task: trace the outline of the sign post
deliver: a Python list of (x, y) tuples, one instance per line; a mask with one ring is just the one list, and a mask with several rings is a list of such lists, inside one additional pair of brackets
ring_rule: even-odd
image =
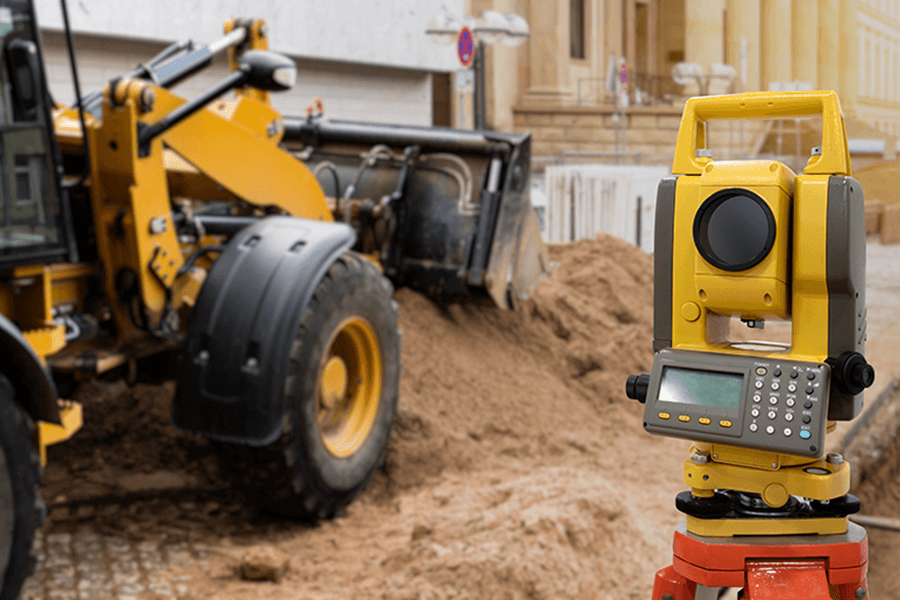
[[(475, 39), (470, 27), (461, 27), (457, 39), (457, 54), (459, 61), (463, 68), (457, 71), (457, 89), (460, 94), (460, 123), (464, 123), (463, 97), (464, 93), (471, 93), (473, 98), (473, 129), (479, 129), (479, 113), (478, 92), (477, 88), (480, 83), (477, 76), (478, 66), (476, 55)], [(474, 64), (475, 73), (469, 69)], [(467, 75), (462, 76), (462, 72)]]

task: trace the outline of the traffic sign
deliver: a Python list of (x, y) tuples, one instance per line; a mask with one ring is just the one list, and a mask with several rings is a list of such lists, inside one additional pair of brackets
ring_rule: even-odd
[(474, 37), (471, 30), (467, 27), (463, 27), (458, 34), (458, 57), (462, 66), (467, 68), (471, 65), (474, 58)]

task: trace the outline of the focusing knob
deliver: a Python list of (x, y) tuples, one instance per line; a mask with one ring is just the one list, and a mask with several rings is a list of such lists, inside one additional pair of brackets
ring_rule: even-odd
[(829, 360), (833, 370), (834, 380), (839, 390), (847, 394), (854, 395), (858, 394), (873, 384), (875, 376), (874, 368), (868, 364), (863, 355), (857, 352), (847, 351), (842, 354), (836, 359)]
[(627, 380), (626, 387), (626, 394), (628, 398), (636, 400), (642, 403), (645, 403), (650, 380), (650, 374), (645, 373), (638, 375), (630, 375)]

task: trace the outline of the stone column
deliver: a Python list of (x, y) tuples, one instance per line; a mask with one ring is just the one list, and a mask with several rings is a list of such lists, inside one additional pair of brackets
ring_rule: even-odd
[(761, 31), (761, 44), (762, 70), (761, 87), (767, 90), (772, 82), (790, 82), (792, 78), (792, 23), (791, 0), (762, 0), (761, 11), (762, 22)]
[(629, 71), (633, 72), (636, 68), (637, 56), (637, 33), (636, 4), (636, 0), (623, 0), (624, 7), (625, 27), (625, 56)]
[(659, 0), (648, 0), (647, 25), (647, 40), (648, 46), (646, 51), (647, 59), (647, 73), (652, 76), (658, 75), (658, 38)]
[[(512, 106), (518, 102), (519, 53), (517, 48), (512, 48), (500, 43), (486, 46), (486, 115), (488, 128), (497, 131), (512, 131), (514, 126)], [(513, 0), (493, 0), (489, 8), (504, 14), (514, 12), (529, 19), (527, 11), (523, 11), (524, 3)]]
[(746, 73), (747, 78), (742, 91), (761, 91), (760, 38), (761, 16), (760, 0), (727, 0), (727, 54), (729, 58), (729, 62), (737, 71), (737, 80), (735, 84), (735, 90), (741, 90), (741, 40), (745, 39), (747, 43)]
[(839, 91), (841, 50), (840, 29), (840, 10), (841, 0), (819, 0), (818, 15), (818, 49), (817, 82), (820, 89)]
[(569, 0), (531, 0), (526, 18), (529, 23), (531, 35), (527, 43), (529, 50), (529, 85), (522, 103), (558, 103), (573, 98), (569, 86)]
[(723, 62), (724, 58), (724, 45), (723, 16), (724, 4), (723, 0), (685, 0), (685, 58), (687, 62), (698, 63), (707, 69), (711, 64)]
[(608, 0), (604, 3), (606, 7), (605, 22), (606, 52), (604, 61), (607, 61), (611, 53), (617, 56), (624, 56), (625, 48), (624, 49), (623, 23), (624, 13), (623, 0)]
[(817, 77), (818, 73), (818, 0), (793, 0), (791, 21), (792, 25), (792, 80), (810, 83), (813, 89), (818, 89)]
[(840, 0), (839, 28), (840, 32), (840, 52), (839, 71), (840, 77), (839, 94), (843, 109), (847, 115), (854, 114), (859, 92), (860, 76), (860, 69), (864, 68), (859, 53), (859, 36), (858, 31), (859, 21), (857, 0)]
[[(708, 72), (711, 65), (715, 63), (720, 63), (724, 61), (724, 0), (685, 0), (685, 62), (700, 64)], [(719, 82), (714, 81), (708, 85), (708, 93), (721, 93), (725, 90)], [(686, 86), (686, 92), (690, 94), (698, 93), (694, 85)]]

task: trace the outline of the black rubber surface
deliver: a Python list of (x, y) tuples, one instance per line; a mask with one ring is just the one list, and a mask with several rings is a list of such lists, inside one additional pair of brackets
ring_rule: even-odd
[[(397, 327), (397, 309), (391, 284), (372, 263), (353, 252), (345, 252), (334, 263), (316, 289), (312, 300), (304, 312), (290, 355), (290, 364), (285, 382), (286, 411), (282, 437), (273, 444), (261, 448), (221, 443), (220, 458), (223, 468), (243, 490), (249, 501), (286, 516), (323, 519), (335, 516), (365, 488), (374, 473), (383, 463), (397, 405), (400, 367), (400, 336)], [(339, 458), (328, 452), (321, 439), (316, 421), (316, 387), (319, 364), (332, 334), (341, 323), (351, 317), (362, 317), (372, 326), (380, 347), (383, 371), (380, 403), (373, 427), (362, 447), (351, 457)]]
[(2, 577), (2, 588), (0, 592), (0, 600), (15, 600), (18, 596), (24, 581), (33, 572), (36, 562), (32, 549), (35, 532), (43, 523), (46, 513), (46, 509), (39, 492), (42, 470), (38, 453), (33, 440), (34, 428), (31, 419), (15, 401), (13, 388), (8, 379), (0, 374), (0, 449), (5, 457), (6, 469), (0, 468), (0, 477), (8, 482), (12, 489), (14, 522), (12, 536), (9, 540), (0, 530), (0, 544), (9, 549), (10, 555), (6, 570)]

